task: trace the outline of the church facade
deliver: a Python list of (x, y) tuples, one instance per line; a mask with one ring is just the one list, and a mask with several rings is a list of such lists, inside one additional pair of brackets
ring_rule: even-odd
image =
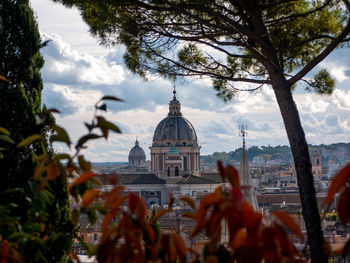
[(179, 178), (186, 173), (199, 175), (200, 165), (200, 148), (195, 130), (192, 124), (182, 116), (180, 103), (176, 97), (176, 91), (174, 90), (172, 99), (169, 104), (169, 112), (167, 117), (160, 121), (155, 130), (152, 145), (150, 148), (151, 154), (151, 171), (160, 177), (165, 179), (173, 177), (174, 178)]
[[(125, 186), (125, 190), (137, 193), (145, 200), (148, 206), (156, 205), (162, 206), (166, 205), (169, 194), (176, 196), (190, 196), (195, 198), (204, 194), (212, 192), (219, 186), (228, 186), (227, 183), (223, 183), (220, 177), (217, 173), (200, 173), (200, 147), (195, 129), (189, 120), (183, 117), (181, 110), (181, 103), (177, 98), (175, 88), (172, 99), (169, 103), (169, 111), (166, 117), (159, 122), (155, 129), (153, 137), (152, 144), (149, 148), (151, 157), (150, 170), (148, 173), (125, 174), (118, 174), (118, 182)], [(249, 184), (247, 193), (244, 193), (248, 201), (253, 205), (254, 209), (258, 209), (256, 200), (255, 191), (251, 185), (248, 161), (243, 152), (241, 163), (240, 174), (242, 180), (242, 184)], [(138, 166), (145, 162), (145, 156), (144, 151), (139, 145), (138, 139), (136, 140), (135, 145), (130, 151), (129, 156), (129, 166)], [(105, 185), (106, 190), (111, 188), (112, 186)], [(243, 178), (242, 176), (249, 177), (249, 180)]]

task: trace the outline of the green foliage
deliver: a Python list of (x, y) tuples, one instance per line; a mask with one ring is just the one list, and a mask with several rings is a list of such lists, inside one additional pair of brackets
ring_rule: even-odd
[[(252, 162), (254, 157), (257, 156), (266, 157), (265, 160), (270, 160), (279, 159), (286, 162), (293, 162), (292, 154), (289, 146), (256, 146), (252, 146), (247, 149), (247, 155), (249, 162)], [(221, 160), (226, 164), (234, 164), (239, 163), (241, 158), (242, 148), (235, 149), (237, 150), (226, 152), (216, 152), (211, 155), (201, 156), (201, 163), (204, 165), (215, 165), (217, 161)], [(336, 143), (338, 144), (324, 145), (309, 145), (309, 151), (311, 156), (318, 152), (322, 152), (323, 150), (330, 151), (335, 151), (339, 147), (345, 147), (350, 152), (350, 143)], [(325, 158), (323, 161), (327, 161), (329, 159)]]
[[(40, 72), (44, 62), (42, 57), (39, 52), (42, 45), (36, 22), (33, 17), (33, 14), (28, 1), (17, 1), (6, 0), (1, 2), (0, 15), (0, 55), (2, 62), (0, 65), (0, 75), (5, 77), (8, 81), (0, 81), (0, 120), (1, 126), (8, 129), (14, 141), (19, 142), (31, 135), (45, 133), (44, 125), (36, 125), (35, 118), (35, 114), (41, 114), (41, 91), (43, 87)], [(32, 160), (32, 154), (41, 154), (41, 143), (34, 144), (32, 147), (17, 148), (16, 146), (1, 140), (0, 147), (6, 148), (6, 155), (0, 161), (1, 178), (2, 182), (0, 189), (1, 191), (7, 188), (20, 187), (28, 189), (26, 182), (33, 172), (35, 164)]]
[[(47, 142), (48, 125), (55, 122), (45, 107), (41, 109), (41, 93), (43, 86), (40, 70), (45, 65), (39, 49), (47, 43), (42, 43), (36, 22), (28, 0), (19, 1), (5, 0), (0, 2), (0, 55), (1, 59), (0, 68), (0, 124), (3, 128), (0, 132), (0, 196), (0, 206), (6, 218), (1, 217), (0, 234), (3, 239), (7, 239), (27, 262), (58, 262), (64, 259), (65, 253), (70, 250), (73, 232), (73, 227), (70, 222), (69, 207), (69, 201), (67, 193), (66, 178), (49, 183), (46, 190), (38, 193), (36, 189), (41, 189), (40, 183), (29, 181), (34, 173), (38, 158), (44, 154), (51, 158), (52, 154)], [(7, 233), (10, 228), (12, 233)]]
[[(349, 16), (348, 11), (341, 1), (334, 0), (326, 1), (319, 0), (275, 1), (265, 1), (261, 0), (247, 3), (236, 1), (180, 1), (176, 0), (154, 1), (107, 1), (53, 0), (69, 6), (76, 6), (81, 12), (84, 20), (90, 27), (91, 32), (105, 45), (124, 44), (127, 48), (124, 58), (127, 66), (135, 73), (145, 76), (146, 72), (157, 73), (167, 77), (184, 76), (208, 76), (212, 78), (214, 87), (218, 92), (218, 96), (229, 101), (238, 89), (234, 84), (237, 80), (256, 84), (272, 84), (271, 66), (286, 76), (296, 73), (315, 59), (344, 30), (349, 30), (346, 25)], [(334, 86), (329, 78), (317, 76), (313, 87), (317, 93), (329, 94)], [(345, 35), (337, 43), (344, 41)]]
[(314, 76), (314, 80), (310, 83), (310, 86), (314, 89), (315, 93), (323, 95), (328, 95), (332, 94), (333, 91), (335, 86), (335, 80), (331, 78), (330, 74), (329, 73), (326, 69), (322, 69)]

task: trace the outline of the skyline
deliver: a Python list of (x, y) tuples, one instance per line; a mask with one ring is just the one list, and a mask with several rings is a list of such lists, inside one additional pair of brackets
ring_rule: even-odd
[[(74, 141), (86, 131), (83, 122), (91, 119), (95, 102), (104, 95), (113, 95), (124, 99), (125, 103), (108, 103), (109, 111), (105, 116), (121, 128), (123, 135), (111, 134), (109, 142), (99, 141), (87, 144), (89, 148), (83, 152), (90, 161), (126, 161), (137, 136), (149, 160), (149, 147), (152, 142), (153, 133), (157, 124), (168, 114), (168, 104), (172, 97), (173, 82), (149, 75), (149, 81), (145, 82), (139, 77), (127, 70), (122, 60), (123, 47), (109, 48), (98, 46), (98, 41), (88, 34), (88, 28), (81, 19), (77, 10), (72, 10), (47, 0), (31, 0), (32, 7), (37, 16), (40, 30), (43, 40), (52, 40), (42, 51), (45, 61), (45, 65), (42, 72), (44, 82), (43, 101), (47, 106), (59, 109), (63, 113), (56, 116), (57, 122), (68, 131)], [(289, 145), (280, 114), (271, 88), (266, 86), (260, 91), (254, 94), (243, 93), (226, 105), (217, 97), (209, 79), (203, 78), (176, 82), (177, 95), (181, 103), (183, 115), (194, 125), (201, 148), (201, 155), (206, 155), (218, 151), (230, 151), (240, 147), (242, 143), (238, 135), (238, 125), (247, 123), (249, 135), (247, 139), (247, 146), (258, 145)], [(344, 142), (349, 142), (350, 122), (350, 102), (349, 79), (350, 73), (349, 50), (336, 51), (317, 67), (326, 67), (337, 81), (334, 93), (330, 96), (322, 96), (306, 92), (300, 87), (295, 92), (295, 97), (308, 143), (313, 144)], [(63, 145), (57, 144), (54, 148), (59, 151), (68, 149)]]

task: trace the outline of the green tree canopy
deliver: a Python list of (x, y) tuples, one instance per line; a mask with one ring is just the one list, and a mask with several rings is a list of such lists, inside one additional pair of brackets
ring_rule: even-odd
[[(40, 243), (40, 238), (35, 240), (20, 239), (22, 256), (29, 262), (38, 262), (38, 253), (51, 262), (59, 262), (62, 258), (65, 250), (71, 246), (73, 229), (69, 216), (69, 203), (66, 178), (62, 178), (51, 183), (46, 192), (47, 199), (35, 202), (37, 194), (29, 182), (32, 177), (36, 164), (33, 158), (49, 150), (45, 141), (19, 148), (15, 145), (31, 135), (37, 134), (45, 138), (48, 131), (48, 124), (53, 121), (49, 115), (44, 122), (37, 123), (38, 116), (43, 113), (41, 105), (41, 92), (43, 88), (43, 84), (40, 71), (45, 63), (39, 51), (43, 46), (35, 19), (28, 0), (2, 0), (0, 4), (0, 74), (3, 78), (0, 82), (0, 126), (8, 130), (13, 141), (3, 140), (3, 134), (0, 133), (0, 146), (2, 154), (0, 161), (0, 208), (6, 208), (11, 203), (16, 208), (11, 210), (11, 214), (16, 220), (13, 228), (0, 226), (0, 237), (5, 240), (11, 233), (13, 237), (20, 237), (27, 232), (36, 231), (36, 221), (43, 214), (48, 217), (47, 221), (50, 226), (44, 226), (53, 232), (60, 233), (55, 236), (54, 240), (49, 240), (46, 247), (38, 247)], [(29, 224), (34, 227), (30, 229), (22, 226)], [(33, 210), (32, 202), (36, 205), (36, 214)], [(7, 232), (11, 229), (12, 233)]]
[[(1, 1), (0, 8), (0, 55), (1, 59), (0, 70), (0, 74), (6, 78), (8, 82), (0, 81), (0, 126), (8, 129), (14, 141), (19, 142), (31, 135), (36, 134), (42, 134), (44, 126), (35, 124), (35, 115), (41, 113), (41, 93), (43, 86), (40, 71), (44, 64), (44, 61), (40, 53), (40, 49), (42, 45), (36, 23), (33, 17), (33, 13), (29, 6), (28, 1), (14, 1), (7, 0)], [(34, 148), (27, 147), (23, 148), (18, 148), (13, 144), (9, 144), (8, 142), (0, 141), (0, 146), (7, 149), (3, 159), (0, 160), (1, 178), (2, 182), (0, 190), (15, 187), (25, 187), (28, 179), (32, 174), (34, 168), (34, 164), (32, 158), (32, 152), (39, 154), (42, 150), (40, 147)]]
[[(291, 90), (299, 81), (309, 89), (313, 89), (318, 93), (331, 93), (335, 84), (326, 70), (322, 70), (312, 80), (306, 75), (333, 50), (347, 41), (350, 30), (350, 22), (349, 18), (350, 6), (349, 0), (238, 0), (234, 1), (216, 0), (94, 0), (53, 0), (69, 6), (77, 6), (81, 11), (83, 18), (90, 27), (91, 33), (100, 39), (102, 44), (109, 45), (124, 44), (127, 48), (124, 58), (127, 66), (134, 72), (144, 76), (150, 73), (157, 73), (170, 78), (181, 76), (185, 77), (206, 76), (211, 77), (218, 96), (228, 101), (238, 90), (254, 90), (266, 85), (272, 86), (283, 118), (296, 167), (302, 205), (313, 262), (328, 262), (322, 250), (323, 239), (306, 139), (292, 95)], [(246, 89), (237, 83), (246, 83)]]

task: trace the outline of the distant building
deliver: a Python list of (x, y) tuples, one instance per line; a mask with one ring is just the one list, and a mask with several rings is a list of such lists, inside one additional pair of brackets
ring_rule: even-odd
[(189, 174), (194, 174), (199, 175), (200, 165), (200, 147), (198, 144), (197, 136), (194, 127), (187, 119), (182, 116), (180, 103), (176, 97), (176, 91), (174, 90), (172, 99), (169, 104), (169, 112), (167, 117), (160, 121), (156, 128), (154, 133), (152, 146), (150, 147), (151, 155), (151, 171), (162, 178), (174, 182), (180, 179), (182, 175)]
[(323, 174), (322, 160), (322, 156), (317, 150), (316, 152), (312, 157), (312, 174), (315, 176), (322, 176)]
[(135, 146), (131, 149), (129, 153), (128, 162), (129, 166), (137, 166), (144, 165), (146, 161), (146, 156), (144, 151), (139, 145), (139, 143), (137, 139), (135, 142)]
[[(167, 204), (168, 196), (170, 194), (177, 196), (185, 195), (195, 197), (200, 194), (212, 192), (223, 182), (217, 173), (206, 173), (200, 174), (200, 148), (195, 130), (192, 124), (182, 116), (180, 103), (176, 96), (176, 92), (174, 88), (172, 100), (169, 103), (169, 111), (167, 117), (160, 121), (155, 130), (151, 147), (150, 146), (151, 155), (150, 170), (145, 172), (142, 168), (146, 167), (147, 162), (144, 150), (140, 146), (137, 139), (135, 145), (130, 151), (128, 165), (116, 171), (116, 174), (111, 174), (111, 176), (116, 176), (118, 184), (125, 186), (125, 191), (139, 194), (146, 202), (147, 206), (163, 206)], [(101, 179), (104, 182), (103, 191), (109, 191), (115, 186), (102, 178)]]

